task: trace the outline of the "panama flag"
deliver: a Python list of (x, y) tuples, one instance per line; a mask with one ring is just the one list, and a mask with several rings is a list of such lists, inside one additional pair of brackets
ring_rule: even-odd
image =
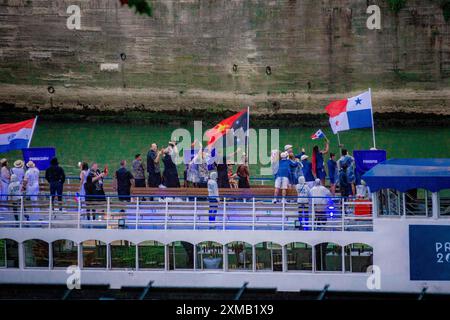
[(367, 91), (355, 97), (342, 100), (334, 101), (328, 105), (325, 109), (329, 115), (329, 121), (334, 134), (338, 132), (343, 131), (360, 128), (373, 127), (372, 118), (372, 108), (371, 95), (370, 91)]
[(35, 126), (37, 121), (37, 116), (36, 118), (20, 122), (12, 123), (0, 124), (0, 153), (8, 152), (8, 151), (21, 149), (28, 148), (31, 142)]
[(313, 140), (320, 139), (325, 137), (325, 135), (320, 128), (317, 132), (312, 135), (311, 134), (311, 139)]

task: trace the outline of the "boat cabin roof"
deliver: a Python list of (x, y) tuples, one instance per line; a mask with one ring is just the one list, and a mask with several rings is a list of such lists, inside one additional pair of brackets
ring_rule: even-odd
[(444, 189), (450, 189), (450, 159), (427, 158), (407, 159), (399, 159), (393, 158), (380, 163), (367, 172), (362, 177), (369, 187), (371, 192), (375, 192), (384, 189), (394, 189), (403, 192), (414, 189), (425, 189), (432, 192), (437, 192)]

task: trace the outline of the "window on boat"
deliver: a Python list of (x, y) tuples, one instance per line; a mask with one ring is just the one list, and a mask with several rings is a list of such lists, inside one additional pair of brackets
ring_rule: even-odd
[(440, 203), (439, 214), (440, 216), (445, 217), (450, 217), (450, 189), (443, 189), (445, 190), (441, 190), (438, 194), (438, 202)]
[(129, 241), (123, 240), (118, 240), (110, 243), (110, 260), (111, 258), (110, 264), (111, 268), (130, 269), (135, 269), (136, 265), (136, 245)]
[(298, 242), (294, 242), (286, 245), (287, 259), (287, 267), (289, 271), (296, 271), (301, 270), (312, 271), (312, 247), (306, 243)]
[(252, 246), (248, 243), (239, 241), (235, 241), (230, 243), (226, 245), (227, 254), (228, 258), (228, 270), (236, 271), (243, 270), (252, 270), (253, 264)]
[(15, 241), (10, 239), (0, 239), (0, 268), (17, 268), (19, 267), (18, 248), (18, 242)]
[(345, 272), (354, 272), (359, 273), (357, 272), (365, 273), (369, 266), (373, 265), (373, 248), (367, 244), (359, 243), (353, 243), (345, 246)]
[(223, 268), (223, 247), (220, 243), (209, 241), (199, 243), (196, 247), (197, 253), (196, 267), (198, 270), (221, 269)]
[(405, 205), (404, 205), (406, 216), (415, 216), (432, 217), (432, 193), (424, 189), (412, 189), (401, 195), (405, 198), (401, 200), (402, 204), (404, 199)]
[(107, 256), (107, 248), (106, 243), (98, 240), (87, 240), (82, 243), (82, 246), (83, 268), (106, 268)]
[(342, 247), (337, 244), (329, 242), (326, 242), (315, 245), (315, 259), (316, 271), (342, 271)]
[(25, 241), (23, 244), (25, 261), (25, 267), (32, 268), (49, 268), (49, 244), (42, 240), (34, 239)]
[(67, 267), (73, 265), (78, 265), (78, 247), (76, 243), (70, 240), (57, 240), (52, 243), (52, 251), (53, 257), (52, 266), (55, 268), (63, 267)]
[(256, 263), (256, 271), (263, 271), (267, 270), (274, 271), (282, 271), (282, 249), (280, 245), (272, 242), (262, 242), (255, 245)]
[(169, 270), (184, 269), (193, 269), (194, 263), (193, 264), (194, 258), (194, 247), (192, 243), (181, 241), (176, 241), (169, 244)]
[(139, 267), (141, 269), (164, 269), (165, 265), (165, 245), (157, 241), (153, 241), (149, 240), (151, 241), (146, 241), (139, 243), (138, 247)]
[(402, 195), (399, 191), (392, 189), (383, 189), (377, 192), (378, 198), (378, 216), (400, 216), (403, 211), (402, 199)]

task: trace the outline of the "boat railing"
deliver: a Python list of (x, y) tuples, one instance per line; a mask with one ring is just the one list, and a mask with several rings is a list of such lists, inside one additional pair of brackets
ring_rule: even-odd
[(0, 201), (0, 228), (62, 228), (137, 229), (186, 230), (255, 230), (304, 231), (372, 231), (372, 203), (368, 200), (337, 197), (310, 197), (306, 198), (294, 197), (275, 198), (264, 196), (226, 196), (214, 197), (185, 195), (172, 197), (165, 195), (129, 196), (113, 196), (89, 197), (69, 195), (64, 195), (59, 198), (48, 195), (24, 196), (7, 201)]

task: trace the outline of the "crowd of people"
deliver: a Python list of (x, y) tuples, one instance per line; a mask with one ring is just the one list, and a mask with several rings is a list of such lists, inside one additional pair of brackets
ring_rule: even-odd
[[(361, 197), (367, 197), (367, 189), (363, 180), (356, 175), (354, 158), (348, 154), (347, 149), (341, 149), (341, 157), (336, 161), (336, 154), (329, 152), (329, 140), (325, 137), (325, 147), (322, 149), (317, 145), (313, 147), (311, 157), (311, 162), (303, 147), (299, 154), (295, 154), (292, 145), (285, 145), (284, 151), (273, 150), (271, 154), (272, 171), (275, 181), (274, 197), (273, 202), (277, 202), (280, 196), (285, 197), (288, 189), (292, 188), (296, 189), (300, 202), (300, 197), (324, 197), (335, 196), (336, 192), (336, 187), (339, 186), (340, 195), (346, 197), (357, 195)], [(329, 179), (329, 190), (325, 184), (327, 175)], [(329, 153), (329, 158), (326, 163), (324, 157)]]
[[(300, 204), (300, 198), (334, 196), (336, 192), (336, 187), (339, 186), (340, 195), (346, 197), (357, 194), (361, 195), (368, 194), (364, 184), (355, 174), (355, 161), (345, 148), (341, 150), (341, 156), (337, 161), (335, 153), (329, 153), (329, 141), (325, 137), (325, 146), (321, 149), (317, 145), (312, 148), (311, 159), (303, 147), (300, 153), (296, 154), (292, 145), (285, 145), (283, 151), (273, 150), (271, 154), (271, 163), (274, 180), (274, 202), (287, 195), (287, 190), (291, 188), (297, 191)], [(177, 188), (181, 187), (176, 164), (178, 155), (177, 147), (175, 142), (169, 142), (167, 147), (161, 148), (155, 143), (150, 145), (145, 164), (141, 154), (136, 154), (131, 166), (131, 170), (127, 169), (127, 163), (125, 159), (120, 162), (120, 168), (113, 174), (113, 187), (117, 192), (120, 201), (130, 201), (131, 187), (140, 188), (150, 187), (157, 188)], [(210, 196), (218, 196), (218, 188), (250, 188), (250, 174), (248, 165), (244, 154), (241, 162), (234, 171), (235, 164), (231, 162), (224, 156), (221, 163), (211, 162), (209, 156), (198, 142), (194, 142), (193, 146), (198, 148), (195, 154), (185, 166), (183, 187), (208, 188)], [(24, 194), (29, 196), (30, 200), (35, 201), (39, 192), (39, 170), (31, 160), (25, 165), (22, 160), (15, 161), (11, 169), (6, 159), (2, 159), (0, 176), (1, 180), (1, 191), (0, 200), (12, 200), (16, 201)], [(102, 171), (95, 162), (90, 165), (85, 162), (79, 163), (80, 173), (79, 177), (80, 181), (78, 196), (81, 201), (105, 201), (104, 180), (109, 173), (107, 165)], [(49, 185), (52, 199), (62, 200), (63, 188), (66, 178), (64, 170), (59, 164), (57, 158), (53, 158), (45, 173), (45, 178)], [(329, 181), (329, 188), (325, 184), (327, 176)], [(324, 161), (328, 153), (328, 161)]]

